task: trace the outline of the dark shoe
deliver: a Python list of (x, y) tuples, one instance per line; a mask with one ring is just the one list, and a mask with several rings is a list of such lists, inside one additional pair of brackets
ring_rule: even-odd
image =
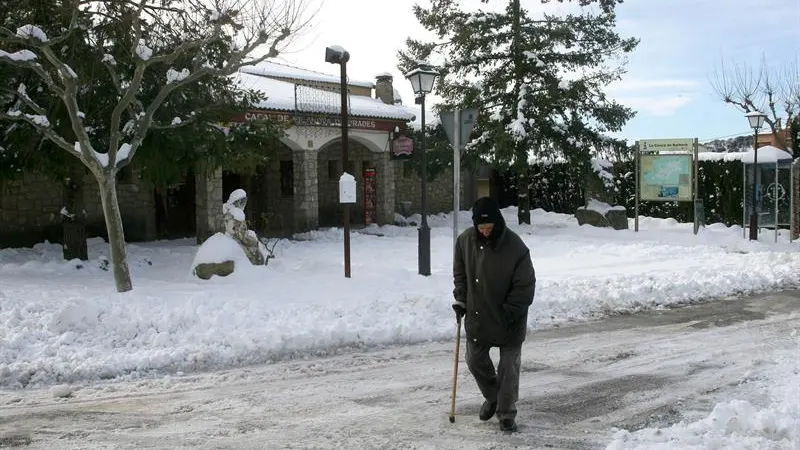
[(500, 427), (501, 431), (508, 432), (517, 432), (518, 430), (517, 426), (514, 419), (503, 419), (501, 420), (500, 421)]
[(497, 403), (490, 403), (487, 399), (483, 404), (480, 410), (479, 419), (482, 421), (487, 421), (493, 417), (496, 411)]

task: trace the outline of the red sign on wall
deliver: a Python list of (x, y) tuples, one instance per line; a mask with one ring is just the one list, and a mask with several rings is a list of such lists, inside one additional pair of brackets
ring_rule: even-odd
[(392, 141), (391, 150), (391, 157), (394, 159), (408, 159), (412, 157), (414, 144), (413, 140), (407, 136), (403, 135), (399, 135)]
[(376, 168), (365, 168), (363, 172), (364, 183), (364, 193), (363, 197), (364, 205), (364, 224), (367, 225), (377, 223), (377, 206), (378, 202), (377, 195), (377, 187)]

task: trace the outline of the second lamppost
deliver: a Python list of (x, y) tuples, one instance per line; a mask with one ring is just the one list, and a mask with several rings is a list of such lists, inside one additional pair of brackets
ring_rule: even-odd
[(758, 212), (757, 208), (758, 172), (758, 131), (763, 125), (766, 118), (765, 114), (758, 111), (754, 111), (746, 114), (751, 128), (754, 130), (754, 156), (752, 176), (752, 192), (751, 207), (749, 221), (749, 240), (758, 240)]
[(411, 82), (417, 103), (421, 105), (421, 136), (420, 149), (422, 157), (421, 162), (421, 222), (418, 232), (418, 271), (420, 275), (429, 276), (431, 272), (430, 230), (427, 220), (427, 162), (425, 108), (425, 96), (431, 92), (438, 73), (433, 66), (426, 64), (418, 64), (407, 73), (406, 77)]
[[(332, 64), (340, 65), (341, 116), (341, 138), (342, 166), (343, 176), (347, 172), (349, 164), (349, 158), (348, 151), (349, 147), (348, 136), (348, 96), (347, 73), (347, 63), (351, 55), (345, 49), (339, 46), (326, 47), (325, 61)], [(351, 278), (350, 247), (350, 202), (339, 199), (343, 204), (344, 249), (344, 269), (346, 278)]]

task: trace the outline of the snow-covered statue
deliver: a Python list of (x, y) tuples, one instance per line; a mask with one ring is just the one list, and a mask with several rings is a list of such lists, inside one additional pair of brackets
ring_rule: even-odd
[(244, 211), (247, 201), (246, 191), (238, 189), (231, 193), (228, 199), (222, 206), (225, 225), (225, 233), (217, 232), (204, 242), (199, 248), (192, 265), (192, 273), (202, 279), (210, 279), (213, 275), (228, 276), (233, 272), (237, 264), (250, 264), (254, 266), (262, 266), (267, 264), (269, 257), (269, 252), (253, 230), (248, 229)]
[(223, 210), (225, 225), (225, 233), (239, 243), (250, 261), (254, 265), (264, 265), (267, 260), (267, 252), (266, 248), (257, 237), (256, 232), (247, 228), (246, 217), (244, 211), (247, 201), (247, 195), (245, 191), (241, 189), (237, 189), (231, 193), (228, 200), (223, 205)]

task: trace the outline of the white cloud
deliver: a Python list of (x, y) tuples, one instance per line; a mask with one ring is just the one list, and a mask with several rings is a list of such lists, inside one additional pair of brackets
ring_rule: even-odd
[(681, 79), (643, 79), (631, 77), (612, 84), (608, 88), (608, 92), (621, 92), (637, 90), (656, 89), (693, 88), (698, 87), (699, 83), (693, 80)]
[(675, 95), (673, 96), (622, 96), (616, 97), (617, 101), (626, 106), (631, 108), (640, 113), (647, 114), (653, 116), (667, 116), (674, 115), (678, 110), (691, 102), (693, 98), (683, 95)]

